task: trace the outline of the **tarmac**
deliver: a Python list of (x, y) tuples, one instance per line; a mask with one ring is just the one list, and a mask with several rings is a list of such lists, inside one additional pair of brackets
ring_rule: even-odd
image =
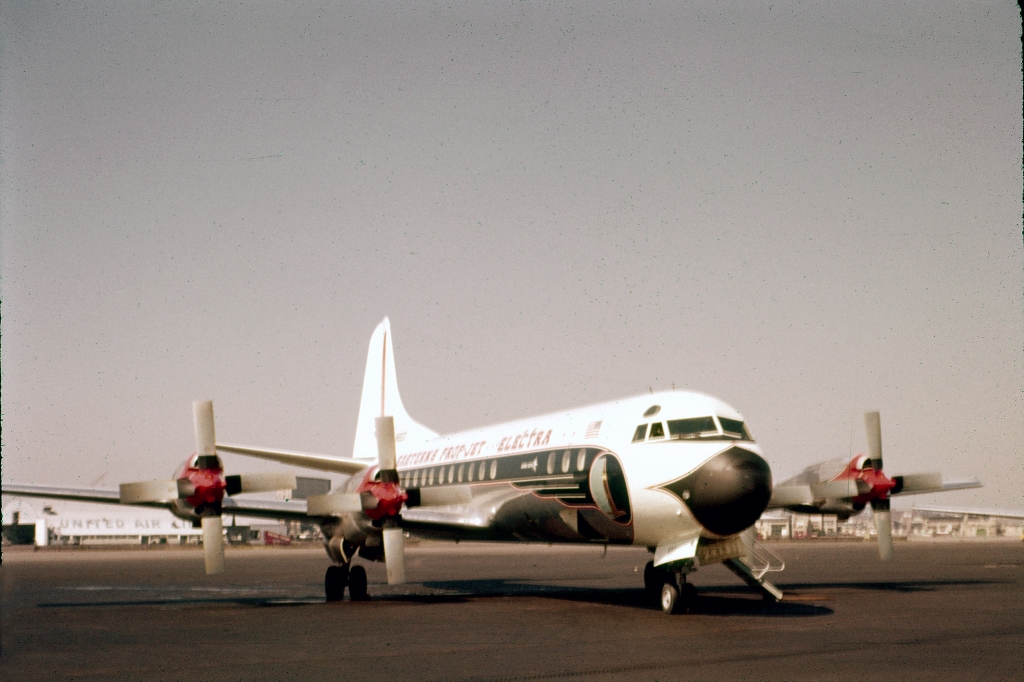
[(407, 548), (408, 585), (388, 587), (382, 564), (368, 565), (370, 601), (325, 603), (322, 578), (329, 561), (322, 549), (228, 549), (227, 574), (205, 577), (199, 550), (70, 550), (3, 548), (0, 626), (0, 679), (7, 680), (389, 680), (871, 680), (1024, 680), (1024, 542), (986, 541), (897, 543), (895, 560), (882, 564), (872, 543), (777, 542), (768, 546), (786, 561), (786, 571), (772, 576), (787, 596), (780, 604), (766, 604), (720, 565), (705, 566), (690, 577), (700, 593), (695, 613), (668, 617), (645, 599), (641, 575), (649, 555), (644, 549), (526, 545), (420, 544)]

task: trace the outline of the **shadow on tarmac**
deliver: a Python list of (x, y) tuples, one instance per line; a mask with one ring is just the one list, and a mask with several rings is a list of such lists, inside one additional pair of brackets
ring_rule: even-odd
[[(643, 589), (608, 589), (571, 587), (502, 580), (454, 580), (426, 582), (420, 585), (430, 592), (415, 593), (388, 591), (371, 595), (369, 602), (386, 603), (449, 604), (465, 603), (479, 599), (535, 597), (656, 611), (660, 608), (651, 600)], [(833, 614), (832, 609), (809, 602), (822, 600), (812, 599), (800, 602), (768, 603), (756, 595), (731, 589), (701, 588), (692, 613), (719, 616), (807, 617)], [(209, 597), (205, 596), (82, 601), (46, 602), (36, 604), (40, 608), (119, 608), (136, 606), (179, 607), (207, 607), (230, 606), (267, 607), (302, 606), (324, 604), (323, 597), (283, 597), (279, 595), (254, 596), (250, 595)]]
[[(798, 591), (842, 589), (905, 593), (930, 592), (947, 587), (991, 585), (1000, 581), (963, 579), (912, 581), (795, 583), (779, 585), (787, 595), (781, 603), (765, 602), (753, 593), (734, 586), (698, 587), (699, 598), (692, 613), (717, 616), (754, 615), (773, 617), (802, 617), (830, 615), (834, 610), (814, 602), (831, 601), (832, 597), (819, 592), (803, 595)], [(370, 602), (438, 604), (463, 603), (478, 599), (518, 597), (537, 597), (658, 611), (658, 604), (652, 603), (643, 589), (606, 589), (557, 586), (525, 582), (493, 579), (489, 580), (458, 580), (425, 582), (421, 584), (428, 592), (415, 593), (388, 591), (372, 595)], [(279, 607), (324, 604), (321, 596), (285, 597), (279, 595), (253, 596), (238, 596), (216, 597), (180, 597), (37, 603), (38, 608), (89, 608), (147, 606), (175, 607), (218, 606)]]

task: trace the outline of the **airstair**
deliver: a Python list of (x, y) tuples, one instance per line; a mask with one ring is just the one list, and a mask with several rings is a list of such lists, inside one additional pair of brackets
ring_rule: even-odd
[(764, 578), (767, 573), (784, 571), (785, 563), (781, 558), (762, 544), (757, 541), (752, 529), (740, 535), (747, 553), (743, 557), (730, 559), (723, 562), (728, 569), (749, 585), (760, 592), (765, 600), (779, 602), (783, 596), (782, 591)]

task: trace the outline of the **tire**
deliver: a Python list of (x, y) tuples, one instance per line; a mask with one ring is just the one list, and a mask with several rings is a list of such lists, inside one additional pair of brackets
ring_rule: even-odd
[(326, 601), (330, 602), (341, 601), (343, 598), (345, 588), (348, 582), (348, 566), (341, 566), (333, 565), (327, 568), (325, 576), (325, 591)]
[(662, 587), (660, 597), (660, 605), (662, 610), (665, 614), (670, 615), (678, 613), (681, 601), (678, 588), (672, 582), (665, 582)]
[(367, 579), (365, 569), (361, 566), (352, 566), (349, 572), (349, 592), (351, 601), (363, 601), (368, 599), (367, 586)]

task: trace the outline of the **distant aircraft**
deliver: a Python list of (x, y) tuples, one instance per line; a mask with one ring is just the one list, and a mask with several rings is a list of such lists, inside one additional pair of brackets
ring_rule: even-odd
[[(783, 594), (763, 577), (766, 569), (752, 565), (742, 534), (762, 515), (772, 494), (771, 472), (739, 412), (711, 396), (685, 391), (662, 392), (441, 436), (411, 419), (398, 393), (389, 322), (385, 317), (371, 338), (352, 459), (215, 442), (212, 401), (193, 403), (197, 450), (173, 480), (123, 484), (118, 492), (4, 484), (4, 494), (167, 507), (180, 517), (204, 524), (208, 573), (223, 570), (222, 513), (315, 520), (324, 531), (326, 551), (334, 563), (324, 576), (327, 600), (341, 600), (346, 587), (353, 599), (367, 598), (366, 572), (352, 559), (385, 560), (389, 584), (405, 582), (404, 533), (439, 539), (617, 544), (645, 546), (654, 554), (644, 573), (645, 586), (666, 613), (686, 611), (697, 594), (685, 577), (700, 566), (720, 562), (769, 599), (780, 599)], [(263, 458), (291, 465), (351, 475), (339, 492), (309, 498), (306, 502), (237, 501), (234, 493), (295, 487), (294, 479), (271, 475), (225, 476), (217, 451)]]
[(941, 473), (936, 472), (888, 477), (883, 472), (880, 416), (879, 412), (867, 412), (865, 418), (870, 456), (859, 455), (848, 461), (840, 459), (813, 464), (797, 475), (778, 484), (772, 492), (768, 508), (781, 508), (800, 513), (836, 515), (842, 521), (863, 511), (869, 503), (873, 512), (877, 533), (880, 557), (884, 562), (893, 556), (890, 504), (890, 498), (896, 495), (919, 494), (981, 487), (977, 479), (944, 481)]

